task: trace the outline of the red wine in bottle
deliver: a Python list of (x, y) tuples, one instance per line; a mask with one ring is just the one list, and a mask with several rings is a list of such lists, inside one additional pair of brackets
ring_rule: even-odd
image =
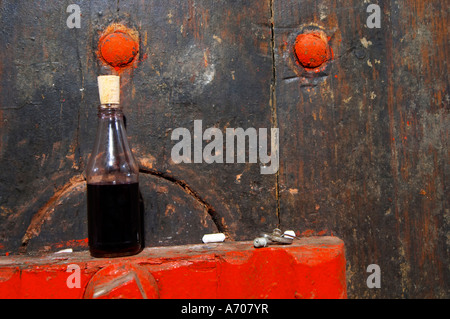
[(87, 184), (87, 191), (88, 213), (88, 222), (89, 242), (91, 255), (95, 257), (111, 257), (132, 255), (136, 254), (141, 250), (143, 241), (141, 229), (142, 229), (139, 195), (139, 183), (132, 183), (130, 184), (104, 185), (100, 184)]

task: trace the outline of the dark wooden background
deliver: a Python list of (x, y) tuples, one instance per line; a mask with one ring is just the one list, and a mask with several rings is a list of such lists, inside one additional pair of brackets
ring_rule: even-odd
[[(65, 248), (86, 249), (87, 236), (84, 169), (95, 138), (98, 98), (96, 76), (106, 72), (95, 53), (100, 35), (111, 23), (121, 23), (139, 32), (140, 52), (135, 66), (122, 74), (122, 98), (130, 140), (141, 167), (141, 187), (145, 208), (147, 246), (200, 243), (203, 233), (225, 231), (231, 240), (251, 240), (260, 233), (274, 228), (293, 229), (303, 236), (334, 234), (343, 239), (346, 246), (348, 291), (349, 298), (449, 298), (449, 159), (448, 2), (441, 0), (426, 1), (418, 0), (377, 1), (381, 8), (381, 29), (366, 27), (368, 2), (356, 0), (148, 1), (22, 1), (2, 0), (0, 4), (0, 254), (33, 254)], [(174, 164), (170, 157), (172, 147), (171, 132), (179, 126), (193, 130), (193, 120), (203, 120), (203, 128), (280, 128), (280, 171), (274, 175), (261, 175), (259, 164)], [(292, 62), (292, 40), (306, 26), (322, 28), (329, 36), (334, 58), (325, 72), (311, 78), (302, 77)], [(68, 4), (81, 5), (81, 28), (69, 29), (66, 24)], [(381, 269), (381, 289), (369, 289), (366, 284), (369, 264), (378, 264)]]

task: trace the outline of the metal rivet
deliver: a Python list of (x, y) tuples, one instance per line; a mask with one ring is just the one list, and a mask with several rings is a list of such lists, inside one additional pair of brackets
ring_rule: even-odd
[(363, 59), (366, 57), (366, 53), (365, 50), (361, 49), (356, 49), (354, 52), (355, 56), (359, 59)]

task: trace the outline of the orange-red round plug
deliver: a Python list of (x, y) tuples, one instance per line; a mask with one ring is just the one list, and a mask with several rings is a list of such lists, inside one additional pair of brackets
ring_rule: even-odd
[(100, 41), (99, 46), (100, 53), (103, 59), (109, 64), (115, 68), (123, 67), (131, 63), (134, 59), (138, 53), (139, 49), (139, 45), (131, 36), (121, 30), (117, 30), (107, 35)]
[(295, 42), (294, 47), (294, 51), (299, 63), (305, 68), (310, 69), (314, 69), (319, 67), (331, 59), (331, 50), (329, 46), (327, 37), (323, 34), (319, 32), (312, 32), (298, 35)]

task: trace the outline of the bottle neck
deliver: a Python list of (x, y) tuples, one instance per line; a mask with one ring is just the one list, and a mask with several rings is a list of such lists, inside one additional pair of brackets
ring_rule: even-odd
[(138, 182), (139, 168), (135, 160), (128, 142), (125, 126), (124, 115), (120, 105), (105, 105), (99, 105), (98, 112), (99, 124), (98, 124), (96, 140), (87, 166), (86, 173), (88, 184), (121, 184)]
[(101, 119), (116, 118), (123, 119), (123, 113), (122, 108), (120, 105), (114, 104), (103, 104), (99, 106), (98, 111), (98, 117)]

